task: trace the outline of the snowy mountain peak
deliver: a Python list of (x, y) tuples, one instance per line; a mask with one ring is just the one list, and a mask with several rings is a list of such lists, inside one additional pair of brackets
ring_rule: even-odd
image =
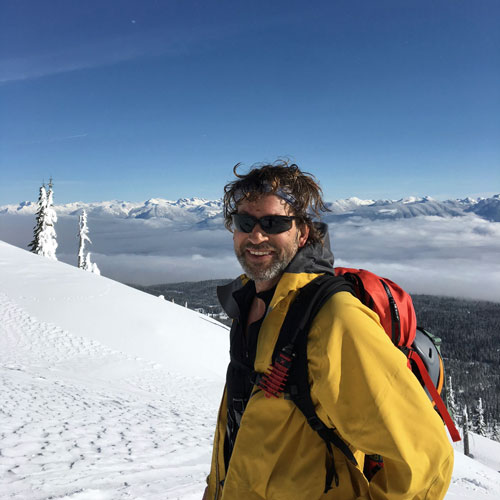
[(466, 197), (466, 198), (456, 200), (459, 202), (465, 205), (475, 205), (479, 200), (479, 198)]
[(25, 207), (29, 207), (36, 206), (37, 204), (36, 202), (28, 201), (22, 201), (19, 205), (18, 210), (21, 209)]
[(368, 199), (370, 200), (359, 199), (361, 198), (355, 197), (350, 197), (345, 200), (345, 201), (353, 204), (360, 205), (370, 205), (374, 203), (374, 200)]
[(400, 200), (399, 201), (404, 204), (414, 203), (422, 200), (422, 198), (419, 198), (412, 196), (404, 198), (403, 198)]
[(207, 204), (208, 200), (202, 198), (198, 198), (195, 197), (191, 198), (179, 198), (176, 202), (175, 204), (181, 206), (198, 206)]
[(406, 197), (400, 200), (397, 201), (404, 204), (420, 203), (431, 202), (436, 201), (431, 197), (426, 195), (426, 196), (421, 197), (409, 196), (411, 197)]
[(166, 200), (161, 200), (154, 198), (153, 198), (146, 200), (144, 204), (145, 206), (152, 205), (156, 205), (160, 204), (160, 203), (165, 201)]

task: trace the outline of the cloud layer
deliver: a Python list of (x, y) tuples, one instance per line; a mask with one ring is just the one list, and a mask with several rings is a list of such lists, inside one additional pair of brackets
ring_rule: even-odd
[[(408, 219), (371, 221), (361, 218), (340, 223), (330, 224), (330, 235), (337, 265), (365, 268), (390, 278), (399, 283), (410, 292), (469, 297), (500, 302), (500, 223), (486, 221), (472, 214), (462, 217), (449, 218), (425, 216)], [(233, 255), (231, 234), (221, 228), (180, 230), (170, 221), (163, 219), (138, 220), (103, 217), (89, 218), (92, 256), (104, 275), (122, 282), (148, 284), (232, 277), (242, 272)], [(0, 215), (0, 239), (24, 248), (32, 238), (33, 216), (13, 215)], [(77, 217), (61, 216), (56, 227), (59, 242), (58, 257), (62, 261), (75, 265), (78, 245), (77, 232)]]

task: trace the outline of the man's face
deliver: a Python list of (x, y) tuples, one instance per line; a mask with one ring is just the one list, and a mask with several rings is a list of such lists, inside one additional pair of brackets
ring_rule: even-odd
[[(307, 226), (298, 227), (295, 219), (290, 230), (276, 234), (266, 234), (258, 223), (249, 234), (235, 229), (233, 235), (235, 253), (241, 265), (248, 276), (256, 282), (257, 291), (262, 291), (270, 288), (276, 284), (284, 270), (293, 258), (299, 249), (305, 245), (309, 232)], [(258, 218), (270, 215), (293, 215), (291, 208), (284, 200), (275, 195), (270, 194), (259, 197), (256, 201), (243, 200), (238, 206), (238, 213), (248, 214)]]

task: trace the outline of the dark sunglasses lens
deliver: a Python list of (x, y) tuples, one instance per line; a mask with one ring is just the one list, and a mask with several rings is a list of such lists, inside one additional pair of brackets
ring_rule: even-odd
[(263, 230), (270, 234), (276, 234), (281, 233), (287, 231), (291, 228), (293, 218), (285, 216), (267, 216), (260, 219), (260, 223)]
[(251, 233), (257, 222), (261, 226), (262, 230), (269, 234), (278, 234), (289, 230), (292, 225), (293, 217), (283, 216), (266, 216), (259, 219), (247, 214), (234, 214), (232, 217), (233, 224), (237, 230), (247, 233)]
[(252, 216), (244, 214), (234, 214), (232, 217), (233, 223), (237, 230), (247, 233), (251, 232), (258, 221)]

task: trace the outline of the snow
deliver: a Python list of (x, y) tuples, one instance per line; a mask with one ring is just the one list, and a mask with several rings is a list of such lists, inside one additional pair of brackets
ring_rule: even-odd
[[(228, 357), (228, 332), (226, 327), (209, 318), (179, 306), (60, 262), (53, 261), (0, 242), (0, 421), (0, 495), (1, 499), (32, 500), (62, 499), (66, 500), (175, 499), (192, 500), (201, 498), (209, 466), (213, 433)], [(456, 445), (455, 467), (451, 486), (446, 498), (451, 500), (498, 499), (500, 494), (500, 444), (472, 434), (471, 447), (475, 460), (462, 455), (460, 443)]]
[[(474, 459), (500, 473), (500, 443), (491, 440), (485, 437), (469, 432), (469, 442), (470, 452)], [(453, 445), (456, 451), (463, 452), (463, 442), (453, 443)]]
[[(455, 463), (453, 475), (450, 487), (446, 496), (446, 500), (491, 500), (500, 498), (500, 475), (498, 471), (487, 466), (456, 451), (455, 456)], [(500, 451), (500, 447), (499, 443), (492, 443), (498, 445), (493, 447), (492, 451), (498, 454)]]

